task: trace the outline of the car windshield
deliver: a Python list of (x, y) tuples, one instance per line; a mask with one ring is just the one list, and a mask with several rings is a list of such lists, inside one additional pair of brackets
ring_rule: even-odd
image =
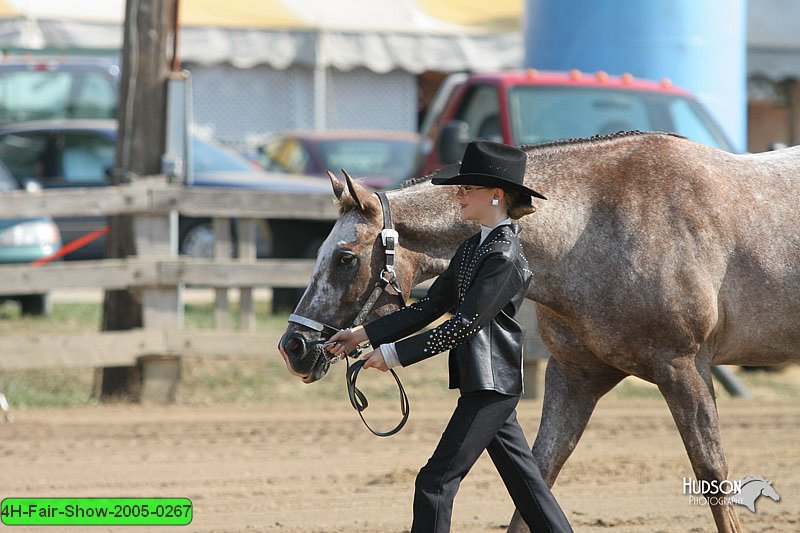
[(192, 138), (192, 159), (193, 169), (195, 173), (241, 171), (253, 172), (253, 169), (247, 160), (222, 148), (196, 138)]
[(74, 72), (43, 70), (0, 71), (0, 123), (5, 123), (35, 120), (77, 118), (114, 118), (116, 112), (117, 90), (113, 78), (100, 72)]
[(509, 91), (509, 104), (512, 130), (515, 144), (535, 144), (566, 139), (608, 134), (629, 130), (674, 132), (710, 146), (732, 152), (732, 147), (718, 127), (699, 104), (693, 100), (679, 95), (651, 92), (608, 89), (592, 87), (538, 87), (516, 86)]
[(416, 151), (416, 142), (398, 139), (372, 140), (343, 139), (341, 140), (325, 140), (319, 142), (319, 150), (323, 163), (324, 168), (333, 169), (343, 168), (355, 176), (362, 177), (388, 177), (398, 180), (405, 179), (411, 175)]

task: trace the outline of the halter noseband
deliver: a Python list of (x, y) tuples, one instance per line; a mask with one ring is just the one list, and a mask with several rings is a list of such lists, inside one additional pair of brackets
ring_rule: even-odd
[[(383, 228), (380, 234), (382, 246), (384, 251), (384, 264), (379, 279), (365, 303), (353, 321), (351, 327), (361, 324), (387, 286), (391, 286), (400, 298), (401, 307), (405, 307), (406, 303), (404, 295), (395, 271), (395, 257), (396, 247), (399, 242), (399, 235), (393, 226), (390, 207), (385, 192), (376, 192), (381, 204), (383, 216)], [(341, 356), (331, 356), (325, 349), (324, 356), (329, 364), (334, 364), (344, 357), (348, 364), (346, 375), (348, 394), (351, 403), (358, 413), (367, 428), (376, 436), (390, 436), (400, 431), (407, 421), (409, 414), (409, 405), (408, 398), (399, 378), (393, 369), (389, 370), (397, 383), (400, 394), (402, 419), (395, 428), (386, 432), (377, 432), (369, 426), (363, 416), (362, 411), (366, 409), (368, 404), (366, 397), (356, 386), (357, 375), (366, 361), (358, 359), (351, 365), (347, 359), (350, 356), (355, 357), (359, 355), (363, 346), (357, 346), (352, 353)], [(332, 335), (340, 330), (336, 327), (292, 312), (289, 316), (288, 322), (302, 325), (315, 331)]]

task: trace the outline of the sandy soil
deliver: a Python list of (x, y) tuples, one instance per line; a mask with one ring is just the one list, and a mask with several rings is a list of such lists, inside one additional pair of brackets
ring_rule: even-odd
[[(149, 408), (137, 406), (109, 406), (51, 410), (16, 410), (14, 424), (0, 424), (0, 496), (188, 497), (194, 502), (194, 522), (183, 528), (158, 527), (156, 531), (239, 532), (403, 532), (409, 527), (414, 476), (434, 447), (454, 405), (455, 395), (439, 403), (413, 404), (411, 421), (399, 435), (383, 440), (370, 435), (347, 403), (319, 404)], [(602, 400), (581, 443), (562, 471), (554, 491), (576, 531), (665, 532), (715, 530), (708, 508), (691, 504), (682, 491), (682, 477), (692, 475), (683, 447), (664, 402), (657, 399), (610, 399)], [(727, 454), (733, 476), (760, 475), (772, 479), (782, 501), (759, 498), (755, 515), (742, 506), (738, 513), (747, 531), (800, 531), (800, 406), (793, 400), (739, 401), (721, 398), (719, 405)], [(454, 511), (453, 532), (503, 532), (514, 508), (486, 453), (461, 486)], [(374, 401), (366, 415), (380, 428), (395, 423), (395, 400)], [(525, 399), (517, 410), (530, 440), (535, 434), (542, 403)], [(69, 531), (137, 531), (141, 528), (73, 527)], [(15, 532), (45, 529), (16, 527)]]

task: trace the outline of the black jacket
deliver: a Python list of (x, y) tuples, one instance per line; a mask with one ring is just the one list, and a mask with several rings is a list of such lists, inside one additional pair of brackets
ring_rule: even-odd
[[(522, 302), (531, 280), (531, 274), (519, 240), (520, 225), (514, 223), (495, 227), (479, 247), (480, 232), (460, 245), (445, 271), (431, 284), (426, 296), (413, 304), (364, 325), (365, 331), (373, 348), (394, 341), (400, 365), (407, 366), (449, 349), (450, 388), (458, 388), (463, 392), (490, 390), (513, 395), (522, 394), (522, 358), (523, 330), (514, 317)], [(431, 323), (449, 310), (454, 316), (437, 327), (407, 338), (403, 338)]]

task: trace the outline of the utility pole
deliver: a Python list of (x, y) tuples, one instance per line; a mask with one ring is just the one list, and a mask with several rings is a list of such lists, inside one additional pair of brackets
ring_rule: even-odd
[[(111, 178), (112, 185), (139, 181), (161, 173), (161, 157), (165, 150), (166, 125), (167, 78), (174, 55), (178, 0), (127, 0), (126, 7), (122, 56), (122, 75), (117, 115), (118, 125), (116, 144), (116, 167)], [(133, 329), (142, 326), (142, 304), (139, 294), (133, 290), (106, 290), (104, 299), (102, 331)], [(136, 367), (109, 367), (97, 371), (94, 395), (104, 399), (137, 399), (140, 379), (140, 374)], [(136, 254), (132, 215), (110, 216), (106, 258), (122, 258)]]

